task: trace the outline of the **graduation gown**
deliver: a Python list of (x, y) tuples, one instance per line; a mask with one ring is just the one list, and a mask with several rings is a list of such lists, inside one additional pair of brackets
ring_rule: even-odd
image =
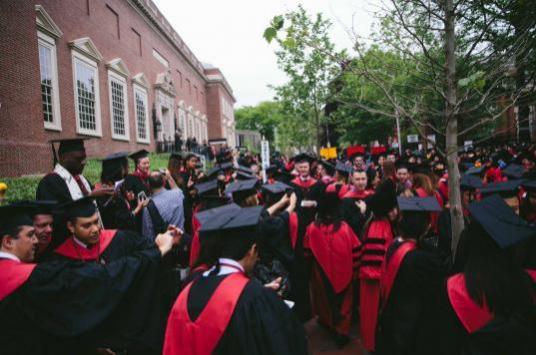
[(416, 242), (411, 240), (396, 239), (391, 245), (388, 251), (380, 286), (381, 293), (380, 308), (380, 313), (376, 335), (376, 353), (380, 355), (425, 354), (434, 354), (434, 335), (429, 326), (430, 320), (435, 313), (436, 301), (448, 269), (448, 257), (431, 247), (417, 247)]
[(303, 240), (307, 226), (313, 221), (316, 213), (316, 208), (312, 207), (301, 207), (302, 200), (310, 200), (317, 201), (325, 188), (324, 184), (312, 178), (304, 182), (298, 177), (289, 183), (294, 189), (297, 196), (297, 205), (298, 229), (294, 252), (294, 263), (290, 275), (290, 279), (292, 287), (290, 298), (296, 303), (293, 309), (302, 322), (310, 319), (311, 314), (308, 279), (309, 281), (309, 271), (305, 262), (303, 246)]
[[(143, 275), (131, 286), (130, 297), (123, 302), (116, 314), (117, 324), (109, 323), (110, 334), (119, 334), (108, 341), (116, 348), (121, 349), (128, 348), (129, 352), (155, 354), (161, 352), (166, 317), (180, 289), (180, 280), (167, 261), (171, 252), (151, 270)], [(90, 249), (86, 249), (78, 245), (71, 236), (55, 250), (56, 257), (65, 260), (75, 260), (92, 263), (96, 262), (104, 264), (119, 260), (140, 250), (155, 248), (154, 242), (136, 233), (124, 231), (102, 230), (99, 243)], [(131, 319), (127, 323), (126, 319)]]
[(350, 227), (342, 221), (340, 227), (335, 231), (333, 225), (325, 226), (317, 226), (314, 222), (308, 227), (304, 240), (304, 247), (312, 262), (311, 277), (312, 303), (313, 312), (319, 316), (319, 323), (326, 326), (339, 334), (348, 336), (350, 330), (354, 298), (354, 283), (357, 279), (357, 264), (360, 251), (361, 243)]
[(248, 279), (241, 272), (228, 275), (214, 275), (204, 276), (189, 284), (181, 293), (175, 304), (168, 320), (164, 350), (164, 355), (247, 354), (307, 354), (307, 346), (303, 326), (299, 324), (286, 304), (272, 291), (265, 288), (257, 281)]
[(129, 256), (104, 265), (93, 263), (82, 263), (63, 260), (56, 260), (35, 264), (26, 264), (8, 259), (0, 259), (0, 335), (1, 353), (37, 355), (54, 354), (94, 354), (97, 346), (113, 345), (104, 338), (114, 336), (106, 326), (113, 321), (118, 308), (128, 296), (132, 286), (140, 276), (151, 270), (161, 257), (156, 247), (135, 252)]
[(370, 190), (356, 191), (350, 189), (342, 198), (341, 203), (341, 212), (343, 220), (351, 227), (354, 232), (359, 238), (363, 233), (363, 229), (365, 225), (371, 214), (370, 210), (367, 210), (364, 215), (356, 204), (357, 201), (362, 201), (373, 194), (374, 192)]
[(108, 196), (97, 198), (97, 203), (104, 227), (107, 229), (118, 229), (136, 232), (137, 230), (136, 218), (130, 210), (130, 206), (124, 198), (120, 197), (115, 197), (111, 198)]
[[(463, 274), (457, 274), (449, 278), (442, 290), (436, 313), (436, 321), (434, 325), (437, 329), (436, 354), (490, 355), (511, 354), (527, 355), (536, 353), (536, 306), (534, 305), (529, 309), (519, 311), (508, 316), (493, 316), (488, 310), (477, 305), (469, 296), (466, 289)], [(532, 279), (536, 282), (536, 271), (531, 270)]]

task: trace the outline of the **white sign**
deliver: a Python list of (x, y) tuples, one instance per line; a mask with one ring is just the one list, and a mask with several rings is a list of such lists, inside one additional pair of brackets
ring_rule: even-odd
[(468, 141), (464, 141), (464, 147), (465, 151), (466, 151), (472, 148), (473, 146), (473, 141), (471, 140), (466, 140)]
[(436, 142), (436, 135), (434, 134), (431, 135), (429, 135), (427, 136), (428, 142), (429, 143), (433, 142), (434, 145)]
[(265, 184), (267, 180), (266, 171), (266, 170), (270, 165), (270, 153), (269, 142), (266, 140), (261, 140), (261, 158), (262, 162), (263, 178)]
[(414, 135), (408, 135), (407, 138), (407, 142), (410, 143), (418, 143), (418, 135), (412, 134)]

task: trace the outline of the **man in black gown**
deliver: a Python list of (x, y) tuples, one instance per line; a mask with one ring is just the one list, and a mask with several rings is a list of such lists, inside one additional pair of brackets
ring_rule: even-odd
[(209, 238), (217, 238), (220, 249), (219, 258), (215, 266), (185, 288), (179, 296), (169, 317), (164, 348), (164, 355), (225, 354), (307, 354), (307, 347), (303, 327), (299, 324), (286, 304), (271, 290), (246, 275), (253, 270), (258, 258), (256, 241), (257, 235), (256, 229), (262, 210), (261, 206), (226, 211), (203, 224), (201, 232), (211, 234)]

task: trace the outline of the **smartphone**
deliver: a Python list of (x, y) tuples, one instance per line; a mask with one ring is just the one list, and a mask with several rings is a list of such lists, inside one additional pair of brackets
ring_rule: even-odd
[(138, 200), (145, 200), (147, 199), (147, 195), (146, 195), (145, 191), (140, 191), (142, 192), (139, 192), (137, 196)]

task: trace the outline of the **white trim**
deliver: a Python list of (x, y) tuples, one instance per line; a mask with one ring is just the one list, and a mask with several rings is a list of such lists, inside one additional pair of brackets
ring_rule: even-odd
[(144, 73), (141, 72), (132, 77), (132, 81), (140, 86), (141, 86), (146, 89), (150, 88), (149, 87), (149, 82), (146, 77)]
[(153, 57), (160, 63), (167, 68), (169, 68), (169, 61), (161, 54), (155, 49), (153, 47), (152, 53)]
[(49, 130), (62, 131), (61, 120), (61, 115), (59, 91), (58, 71), (57, 66), (57, 55), (55, 39), (42, 32), (38, 31), (37, 33), (38, 41), (38, 49), (40, 45), (49, 49), (51, 54), (52, 88), (52, 106), (53, 122), (44, 122), (45, 129)]
[[(133, 86), (134, 108), (134, 113), (136, 132), (136, 141), (140, 143), (150, 144), (150, 132), (149, 121), (148, 100), (148, 96), (147, 89), (140, 85), (134, 82)], [(145, 111), (145, 124), (146, 130), (145, 128), (146, 138), (144, 139), (139, 137), (138, 116), (136, 97), (136, 91), (144, 95)]]
[[(72, 50), (72, 55), (73, 85), (75, 105), (76, 125), (76, 132), (79, 134), (98, 137), (102, 137), (102, 125), (101, 118), (100, 99), (99, 76), (99, 72), (97, 62), (75, 50)], [(96, 129), (94, 130), (82, 129), (80, 125), (80, 119), (78, 103), (78, 97), (76, 71), (76, 65), (77, 61), (81, 64), (86, 65), (93, 68), (95, 77), (94, 87), (95, 89), (95, 121)]]
[(118, 74), (123, 76), (125, 77), (129, 77), (130, 73), (126, 65), (122, 59), (120, 58), (115, 58), (107, 63), (106, 66), (109, 70), (112, 70)]
[(104, 58), (93, 42), (89, 37), (82, 37), (84, 38), (77, 39), (73, 41), (69, 42), (71, 48), (78, 51), (83, 54), (93, 59), (94, 61), (99, 62)]
[(35, 5), (36, 17), (36, 21), (38, 30), (45, 32), (56, 39), (62, 37), (63, 33), (57, 24), (53, 20), (49, 14), (47, 13), (42, 5)]
[[(117, 140), (128, 141), (130, 140), (129, 129), (128, 101), (128, 91), (127, 82), (124, 76), (118, 74), (114, 71), (110, 69), (108, 72), (108, 78), (109, 100), (110, 124), (112, 138)], [(123, 107), (124, 115), (123, 115), (125, 134), (123, 135), (114, 132), (113, 102), (112, 87), (112, 80), (116, 83), (121, 85), (123, 89)]]

